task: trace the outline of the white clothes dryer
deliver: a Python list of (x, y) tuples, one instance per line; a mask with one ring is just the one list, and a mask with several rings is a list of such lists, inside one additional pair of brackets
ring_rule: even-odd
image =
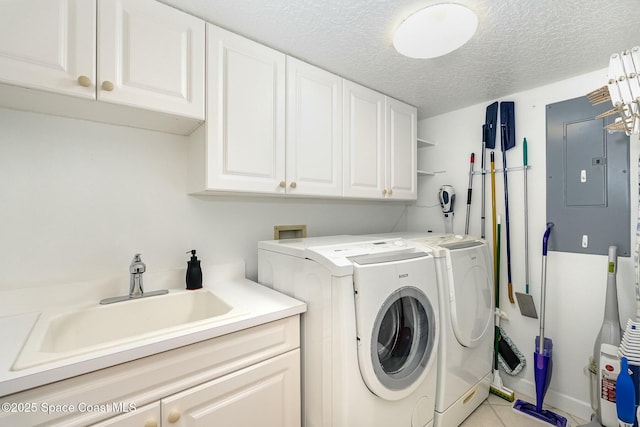
[[(438, 296), (435, 260), (429, 250), (402, 239), (369, 240), (359, 237), (360, 242), (354, 242), (354, 235), (328, 239), (303, 239), (259, 242), (259, 282), (305, 301), (308, 309), (302, 318), (302, 358), (303, 426), (346, 427), (356, 426), (379, 427), (416, 427), (433, 426), (436, 393), (439, 326)], [(318, 246), (329, 241), (335, 244)]]
[(413, 236), (412, 240), (431, 249), (436, 259), (436, 267), (440, 292), (439, 297), (441, 339), (439, 348), (438, 387), (436, 400), (435, 427), (457, 427), (488, 397), (492, 374), (494, 335), (494, 287), (492, 257), (486, 241), (474, 237), (449, 234), (439, 235), (425, 233), (419, 237)]

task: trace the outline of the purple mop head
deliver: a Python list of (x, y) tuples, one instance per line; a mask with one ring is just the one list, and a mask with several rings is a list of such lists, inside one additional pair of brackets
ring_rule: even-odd
[(547, 423), (553, 426), (558, 427), (567, 427), (567, 419), (564, 417), (554, 412), (549, 410), (543, 409), (539, 411), (535, 408), (537, 406), (519, 399), (514, 403), (513, 409)]
[(539, 345), (541, 337), (537, 336), (535, 342), (534, 365), (535, 369), (534, 373), (536, 389), (536, 405), (532, 404), (519, 399), (514, 404), (513, 409), (527, 415), (556, 427), (567, 427), (567, 419), (549, 410), (543, 409), (543, 400), (550, 382), (553, 363), (551, 358), (553, 345), (552, 340), (548, 338), (544, 338), (542, 352)]

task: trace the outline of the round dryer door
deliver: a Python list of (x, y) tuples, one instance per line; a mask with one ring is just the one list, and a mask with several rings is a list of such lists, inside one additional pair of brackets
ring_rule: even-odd
[(370, 355), (374, 373), (380, 384), (368, 384), (372, 391), (384, 398), (396, 400), (404, 397), (412, 392), (419, 384), (429, 367), (436, 340), (436, 317), (432, 305), (423, 292), (414, 287), (405, 287), (398, 290), (388, 297), (378, 312), (372, 329)]
[(449, 301), (452, 327), (457, 340), (463, 346), (472, 348), (477, 346), (487, 333), (493, 333), (492, 323), (494, 314), (493, 305), (493, 280), (491, 264), (487, 244), (480, 242), (468, 242), (455, 245), (442, 245), (449, 248), (447, 256), (448, 272)]

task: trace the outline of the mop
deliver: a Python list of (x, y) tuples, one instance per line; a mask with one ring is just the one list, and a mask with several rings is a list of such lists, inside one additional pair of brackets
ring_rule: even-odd
[(486, 142), (487, 136), (486, 125), (482, 125), (482, 139), (481, 162), (481, 173), (482, 177), (481, 190), (482, 195), (481, 200), (481, 239), (485, 239), (485, 218), (486, 220), (485, 211), (485, 178), (486, 173), (485, 169), (486, 165)]
[[(495, 273), (495, 312), (494, 351), (493, 378), (490, 387), (490, 392), (510, 402), (514, 402), (514, 391), (505, 387), (501, 378), (498, 365), (499, 359), (501, 337), (500, 320), (504, 315), (499, 308), (499, 276), (500, 240), (500, 218), (498, 215), (497, 220), (494, 216), (494, 225), (496, 229), (496, 236), (497, 238), (494, 253), (495, 253), (497, 265)], [(495, 202), (495, 196), (491, 200)], [(493, 151), (492, 154), (492, 165), (493, 163)]]
[[(495, 323), (494, 378), (491, 391), (495, 394), (511, 402), (515, 399), (512, 391), (504, 386), (500, 377), (497, 363), (499, 362), (506, 373), (513, 376), (518, 374), (526, 365), (526, 358), (519, 350), (500, 325), (500, 319), (508, 319), (507, 315), (499, 309), (500, 293), (500, 249), (501, 235), (500, 231), (501, 221), (500, 216), (497, 216), (496, 232), (495, 271)], [(493, 199), (495, 206), (495, 195)]]
[(511, 304), (515, 303), (513, 292), (511, 269), (510, 235), (509, 218), (508, 189), (508, 173), (506, 151), (515, 146), (515, 129), (514, 106), (514, 102), (500, 102), (500, 109), (501, 133), (501, 145), (503, 164), (504, 194), (505, 198), (506, 234), (507, 273), (508, 277), (508, 297)]
[(551, 339), (544, 337), (545, 304), (546, 292), (546, 280), (548, 239), (554, 223), (547, 223), (547, 227), (543, 236), (542, 279), (540, 313), (540, 331), (535, 340), (534, 365), (534, 375), (536, 390), (536, 405), (518, 399), (514, 405), (514, 410), (520, 412), (557, 427), (567, 427), (567, 419), (560, 415), (552, 411), (543, 408), (543, 401), (551, 379), (552, 371), (552, 350), (553, 344)]
[[(486, 107), (485, 122), (482, 127), (482, 196), (481, 219), (481, 238), (485, 238), (485, 195), (486, 153), (485, 155), (486, 149), (495, 149), (496, 127), (498, 106), (498, 102), (495, 102)], [(494, 210), (493, 215), (494, 220), (493, 225), (494, 253), (495, 256), (495, 212)]]

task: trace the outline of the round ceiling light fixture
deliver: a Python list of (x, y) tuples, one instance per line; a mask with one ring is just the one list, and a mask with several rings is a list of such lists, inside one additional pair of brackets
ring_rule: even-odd
[(393, 40), (394, 47), (401, 54), (413, 58), (435, 58), (449, 53), (459, 48), (469, 41), (477, 29), (478, 21), (476, 14), (468, 8), (458, 4), (444, 3), (430, 6), (417, 11), (402, 22), (396, 31)]

